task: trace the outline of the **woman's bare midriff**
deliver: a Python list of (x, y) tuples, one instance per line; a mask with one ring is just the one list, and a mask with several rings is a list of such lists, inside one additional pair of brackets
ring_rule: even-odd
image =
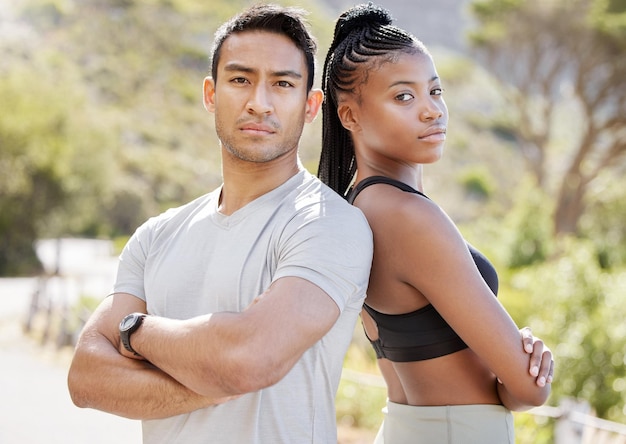
[[(388, 387), (388, 398), (392, 402), (417, 406), (459, 405), (482, 404), (501, 404), (497, 391), (496, 377), (472, 349), (467, 348), (448, 355), (422, 361), (402, 362), (392, 362), (384, 360), (378, 364)], [(426, 305), (429, 301), (411, 286), (382, 272), (371, 279), (366, 302), (374, 309), (389, 314), (409, 313)], [(378, 329), (375, 322), (366, 311), (362, 311), (361, 318), (368, 337), (372, 340), (378, 339)]]
[[(497, 392), (495, 375), (487, 369), (474, 352), (469, 349), (465, 349), (449, 355), (429, 360), (403, 363), (391, 363), (402, 386), (401, 392), (390, 387), (388, 400), (398, 403), (419, 406), (484, 404), (501, 404)], [(387, 380), (388, 383), (397, 384), (397, 381)]]

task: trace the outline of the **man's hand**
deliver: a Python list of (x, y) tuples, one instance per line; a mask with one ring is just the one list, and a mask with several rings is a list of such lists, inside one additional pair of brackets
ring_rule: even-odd
[(118, 341), (117, 346), (118, 344), (118, 350), (121, 355), (127, 358), (138, 360), (142, 360), (145, 361), (145, 358), (140, 355), (138, 355), (127, 350), (126, 350), (118, 336)]

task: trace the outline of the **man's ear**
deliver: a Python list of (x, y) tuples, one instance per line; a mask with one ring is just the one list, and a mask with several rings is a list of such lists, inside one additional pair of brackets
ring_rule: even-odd
[(357, 131), (359, 127), (358, 120), (358, 114), (354, 108), (354, 104), (347, 101), (341, 101), (338, 106), (337, 110), (338, 116), (344, 128), (351, 132)]
[(306, 105), (305, 123), (309, 123), (313, 122), (317, 115), (323, 102), (324, 96), (323, 92), (319, 89), (312, 89), (308, 94)]
[(204, 78), (203, 87), (203, 101), (205, 109), (210, 112), (215, 112), (215, 83), (213, 79), (209, 76)]

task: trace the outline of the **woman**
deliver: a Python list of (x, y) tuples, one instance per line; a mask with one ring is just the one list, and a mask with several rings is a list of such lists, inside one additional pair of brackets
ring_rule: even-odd
[(520, 345), (520, 331), (496, 298), (498, 279), (494, 268), (484, 256), (465, 241), (454, 224), (441, 208), (422, 193), (420, 166), (440, 160), (446, 136), (448, 113), (442, 94), (443, 89), (431, 56), (422, 43), (408, 33), (394, 26), (387, 11), (371, 4), (355, 6), (340, 16), (324, 67), (323, 84), (326, 100), (323, 106), (323, 145), (319, 170), (320, 178), (340, 194), (349, 193), (348, 199), (363, 211), (374, 233), (374, 256), (367, 297), (362, 316), (365, 332), (376, 350), (379, 366), (388, 386), (388, 401), (385, 418), (376, 442), (395, 443), (415, 442), (436, 443), (514, 443), (512, 410), (521, 410), (543, 404), (549, 395), (553, 372), (552, 353), (539, 341), (530, 357)]

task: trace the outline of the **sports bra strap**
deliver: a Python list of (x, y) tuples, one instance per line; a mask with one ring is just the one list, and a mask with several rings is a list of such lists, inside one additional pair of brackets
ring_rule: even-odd
[(359, 182), (351, 191), (348, 197), (348, 202), (352, 204), (358, 195), (368, 186), (381, 183), (390, 185), (395, 187), (403, 191), (418, 194), (426, 198), (428, 198), (425, 194), (400, 181), (390, 178), (383, 176), (370, 176)]

